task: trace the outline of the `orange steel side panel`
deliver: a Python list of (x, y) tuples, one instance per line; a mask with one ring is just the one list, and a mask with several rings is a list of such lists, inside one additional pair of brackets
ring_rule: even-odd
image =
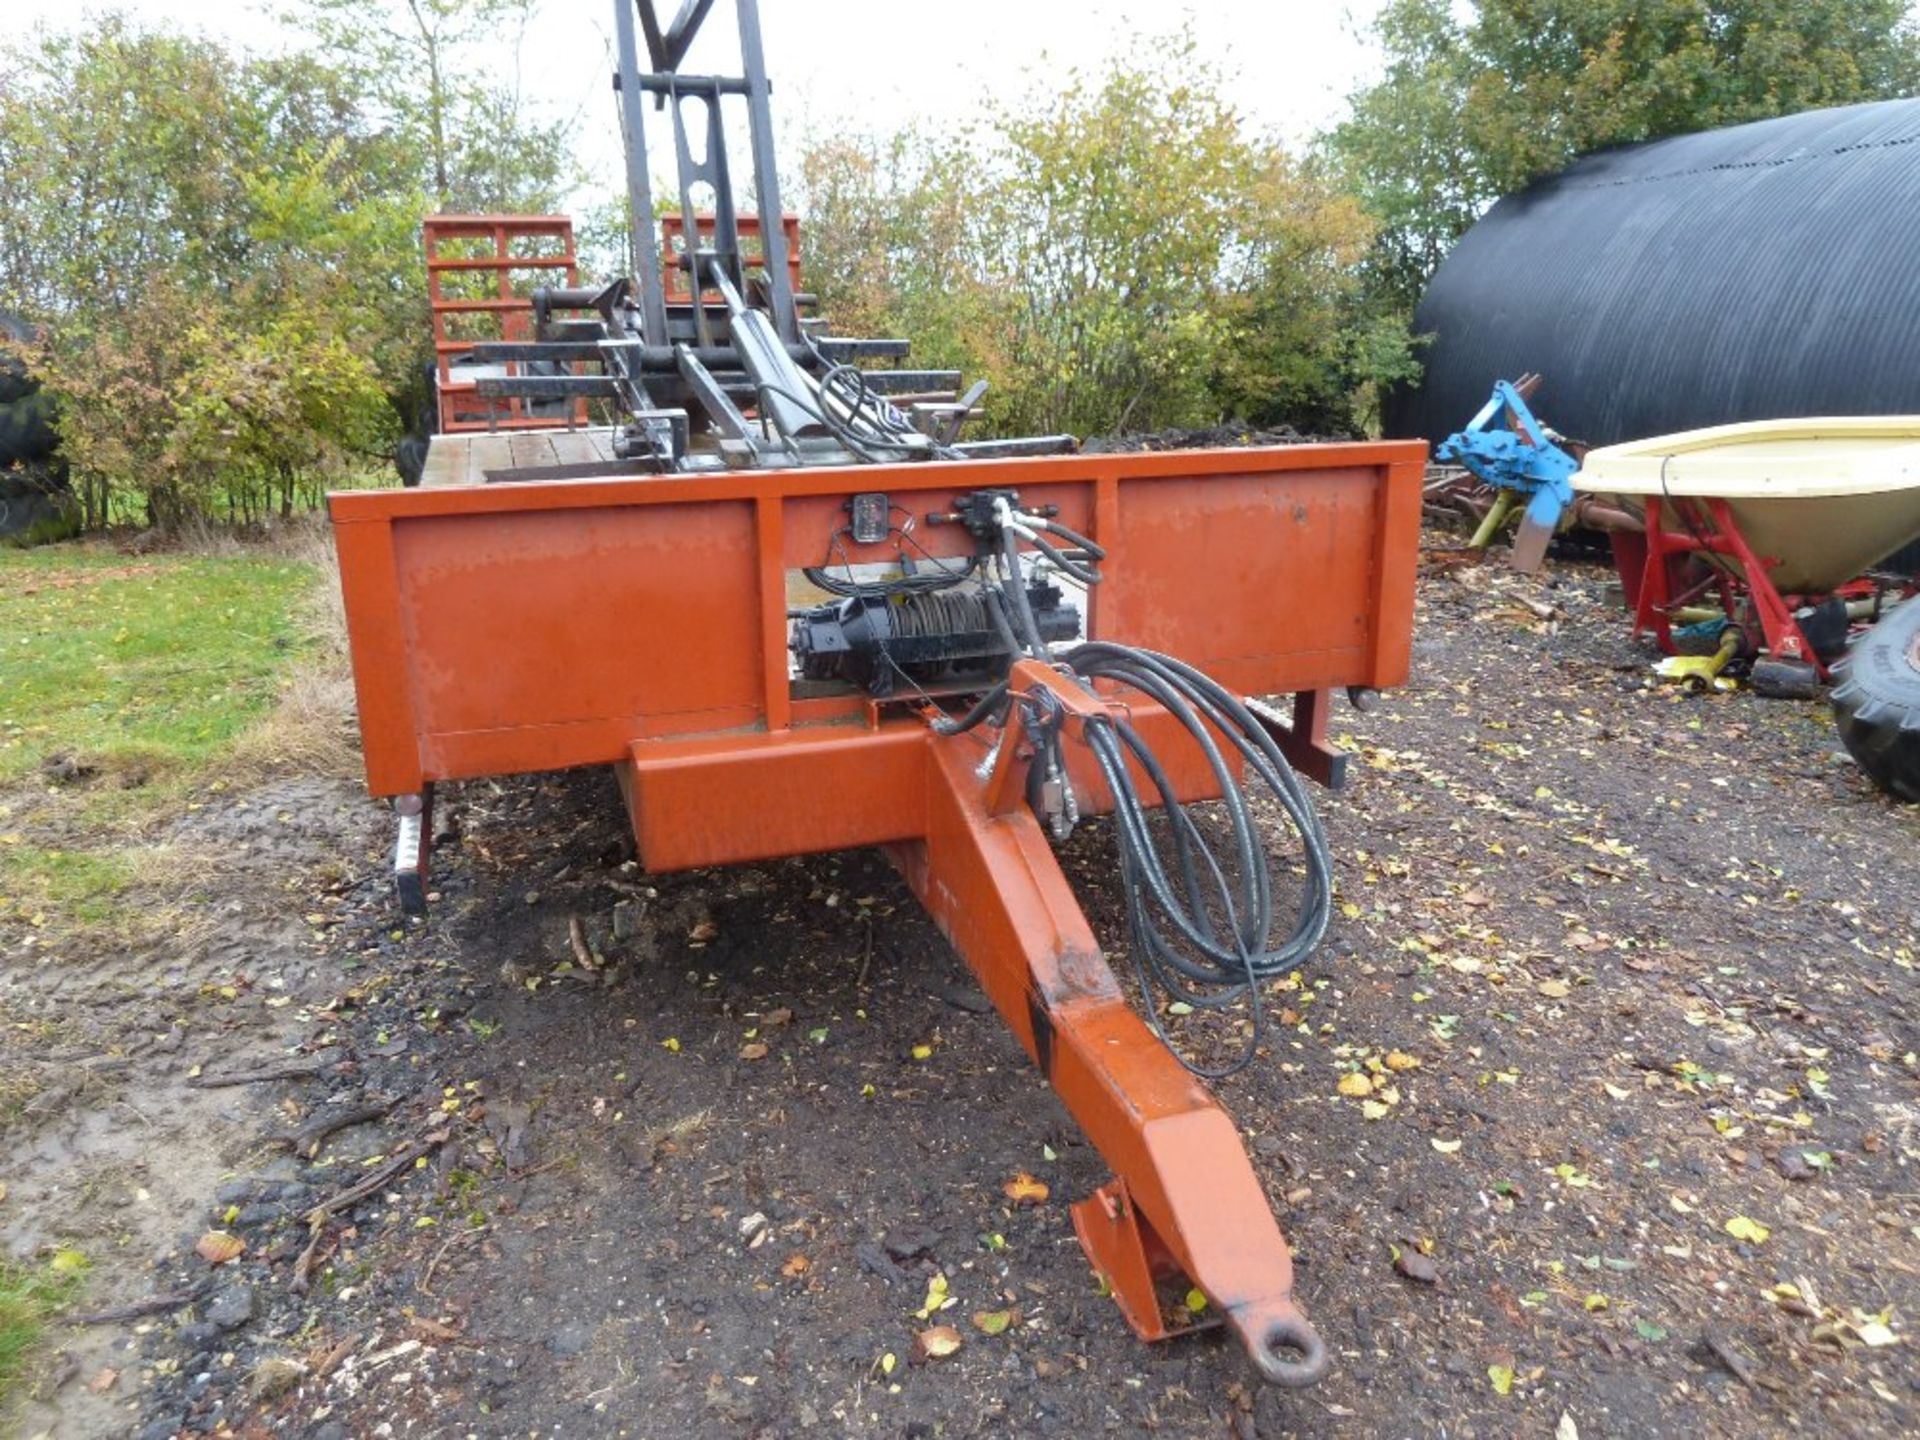
[[(625, 761), (635, 741), (802, 731), (816, 725), (866, 726), (861, 704), (793, 700), (787, 682), (785, 573), (821, 561), (851, 493), (880, 490), (918, 518), (979, 487), (1013, 486), (1028, 505), (1057, 504), (1064, 520), (1108, 548), (1107, 580), (1091, 594), (1091, 634), (1167, 650), (1247, 695), (1401, 683), (1407, 676), (1424, 446), (1407, 442), (1022, 459), (335, 493), (331, 495), (370, 788), (378, 795), (413, 793), (430, 781)], [(916, 537), (935, 555), (969, 554), (965, 532), (920, 524)], [(888, 560), (891, 548), (848, 546), (853, 560)]]

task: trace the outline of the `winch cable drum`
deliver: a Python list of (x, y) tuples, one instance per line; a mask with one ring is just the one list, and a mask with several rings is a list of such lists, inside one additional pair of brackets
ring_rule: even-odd
[[(1129, 945), (1149, 1025), (1190, 1072), (1213, 1081), (1234, 1075), (1251, 1063), (1265, 1036), (1261, 986), (1298, 968), (1317, 948), (1331, 920), (1332, 860), (1322, 825), (1300, 779), (1259, 717), (1219, 683), (1181, 660), (1142, 648), (1106, 641), (1087, 641), (1056, 655), (1049, 651), (1028, 605), (1018, 540), (1026, 539), (1051, 563), (1085, 584), (1099, 583), (1100, 548), (1051, 519), (1017, 512), (1003, 499), (998, 504), (1000, 583), (986, 598), (1020, 652), (1071, 672), (1091, 694), (1098, 680), (1117, 684), (1163, 706), (1203, 754), (1225, 808), (1225, 837), (1210, 837), (1179, 797), (1163, 763), (1122, 712), (1087, 721), (1080, 732), (1113, 796), (1116, 850), (1127, 906)], [(1253, 1031), (1238, 1056), (1222, 1067), (1206, 1067), (1175, 1050), (1160, 1019), (1155, 990), (1196, 1009), (1223, 1009), (1245, 997), (1251, 1011)], [(1274, 863), (1233, 757), (1275, 800), (1301, 845), (1304, 875), (1291, 931), (1277, 943)], [(1069, 815), (1076, 813), (1059, 750), (1063, 728), (1058, 700), (1040, 691), (1011, 697), (1029, 709), (1030, 727), (1048, 753), (1035, 756), (1034, 770), (1061, 780)], [(934, 724), (949, 733), (973, 727), (995, 713), (1007, 694), (1003, 683), (958, 720)], [(1157, 828), (1128, 759), (1147, 776), (1163, 819)], [(1049, 531), (1078, 553), (1069, 555), (1043, 537)]]

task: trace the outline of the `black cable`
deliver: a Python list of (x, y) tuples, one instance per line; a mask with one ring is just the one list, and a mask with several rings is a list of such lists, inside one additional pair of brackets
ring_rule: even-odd
[[(861, 434), (859, 430), (821, 406), (781, 386), (763, 383), (756, 386), (756, 394), (763, 421), (767, 412), (766, 395), (776, 395), (799, 407), (828, 430), (840, 444), (864, 463), (878, 464), (902, 457), (913, 459), (929, 458), (956, 459), (958, 453), (914, 429), (878, 434)], [(897, 440), (888, 437), (897, 433), (901, 438)], [(874, 452), (892, 452), (891, 457)]]
[(1047, 659), (1047, 648), (1027, 596), (1018, 555), (1017, 540), (1012, 531), (1003, 529), (1000, 536), (1001, 555), (1006, 573), (1001, 582), (1001, 592), (1006, 598), (1015, 629), (1021, 640), (1021, 647), (1034, 658)]
[[(1242, 1052), (1225, 1067), (1210, 1068), (1174, 1053), (1190, 1071), (1209, 1080), (1230, 1077), (1250, 1063), (1264, 1039), (1263, 985), (1298, 968), (1320, 944), (1332, 916), (1332, 862), (1327, 840), (1306, 790), (1263, 721), (1239, 698), (1193, 666), (1153, 651), (1102, 641), (1084, 642), (1056, 656), (1046, 646), (1024, 586), (1019, 542), (1036, 538), (1002, 525), (996, 550), (977, 577), (985, 610), (1009, 657), (1030, 656), (1066, 668), (1092, 691), (1096, 681), (1125, 688), (1158, 705), (1199, 751), (1224, 813), (1226, 836), (1208, 836), (1182, 801), (1168, 768), (1122, 712), (1088, 719), (1079, 732), (1114, 800), (1113, 821), (1134, 964), (1152, 1030), (1173, 1049), (1159, 1016), (1156, 991), (1195, 1008), (1222, 1009), (1244, 998), (1251, 1008), (1253, 1032)], [(961, 717), (930, 722), (943, 735), (972, 730), (1008, 704), (1021, 704), (1034, 753), (1028, 773), (1029, 799), (1039, 811), (1039, 790), (1050, 778), (1065, 778), (1063, 709), (1057, 696), (1041, 688), (1014, 695), (1003, 680)], [(1276, 938), (1276, 878), (1249, 791), (1258, 786), (1271, 794), (1301, 844), (1304, 871), (1289, 932)], [(1051, 521), (1047, 527), (1097, 562), (1103, 550)], [(1057, 565), (1057, 547), (1035, 544)]]
[(980, 698), (973, 707), (957, 719), (946, 717), (934, 719), (930, 723), (935, 732), (942, 735), (958, 735), (973, 730), (1000, 709), (1007, 697), (1009, 687), (1007, 681), (1003, 680)]
[(988, 616), (1005, 648), (1006, 655), (1010, 660), (1020, 654), (1023, 648), (1011, 625), (1001, 593), (995, 588), (988, 586), (983, 589)]
[(1048, 519), (1045, 523), (1049, 530), (1065, 539), (1073, 546), (1095, 562), (1106, 558), (1106, 550), (1086, 537), (1071, 529), (1055, 519)]
[[(900, 527), (892, 527), (889, 533), (900, 535), (903, 542), (909, 541), (934, 568), (930, 573), (909, 573), (893, 579), (864, 582), (852, 579), (853, 560), (840, 543), (841, 537), (851, 533), (845, 526), (830, 536), (826, 561), (830, 563), (837, 550), (842, 556), (842, 564), (848, 573), (846, 579), (833, 575), (827, 565), (802, 567), (802, 574), (818, 588), (841, 598), (894, 598), (901, 595), (933, 593), (957, 586), (976, 573), (980, 564), (978, 556), (967, 556), (958, 566), (950, 566), (930, 553)], [(896, 553), (904, 568), (910, 563), (903, 546), (897, 546)]]
[[(1207, 1068), (1181, 1057), (1188, 1069), (1208, 1079), (1226, 1078), (1248, 1065), (1264, 1038), (1260, 986), (1297, 968), (1317, 948), (1331, 917), (1331, 859), (1324, 833), (1303, 786), (1261, 721), (1236, 697), (1195, 668), (1161, 654), (1107, 642), (1089, 642), (1063, 654), (1058, 659), (1086, 681), (1109, 680), (1136, 691), (1162, 706), (1199, 748), (1221, 796), (1229, 833), (1224, 848), (1201, 832), (1158, 758), (1128, 721), (1118, 718), (1088, 723), (1083, 733), (1115, 802), (1114, 823), (1134, 961), (1153, 1030), (1167, 1041), (1151, 996), (1156, 988), (1195, 1008), (1220, 1008), (1245, 996), (1253, 1010), (1254, 1031), (1241, 1055), (1224, 1068)], [(1245, 786), (1235, 775), (1228, 753), (1237, 753), (1247, 777), (1272, 793), (1302, 844), (1306, 871), (1291, 932), (1276, 944), (1273, 878)], [(1171, 841), (1157, 837), (1129, 759), (1147, 775)]]
[(1023, 537), (1059, 569), (1081, 584), (1088, 586), (1099, 583), (1101, 577), (1096, 566), (1083, 566), (1037, 532)]

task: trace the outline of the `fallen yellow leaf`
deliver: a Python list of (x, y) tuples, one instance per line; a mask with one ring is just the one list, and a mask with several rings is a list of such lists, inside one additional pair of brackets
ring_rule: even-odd
[(1397, 1073), (1403, 1073), (1419, 1068), (1421, 1062), (1412, 1055), (1396, 1050), (1387, 1055), (1384, 1062), (1387, 1068)]
[(989, 1336), (997, 1336), (1008, 1330), (1014, 1322), (1014, 1312), (1009, 1310), (986, 1312), (975, 1312), (972, 1317), (972, 1323), (976, 1329)]
[(1764, 1243), (1772, 1233), (1768, 1227), (1745, 1216), (1736, 1216), (1726, 1222), (1724, 1229), (1737, 1239), (1756, 1244)]
[(947, 1278), (943, 1273), (937, 1273), (930, 1279), (926, 1299), (922, 1307), (916, 1313), (917, 1318), (927, 1319), (940, 1310), (948, 1307), (955, 1302), (949, 1294), (949, 1286)]
[(1049, 1186), (1023, 1171), (1003, 1185), (1003, 1192), (1014, 1204), (1030, 1204), (1037, 1205), (1045, 1202), (1050, 1194)]
[(244, 1241), (229, 1232), (216, 1230), (207, 1232), (196, 1242), (195, 1251), (211, 1265), (216, 1266), (230, 1262), (244, 1253), (246, 1246)]
[(939, 1359), (953, 1355), (962, 1347), (963, 1337), (955, 1327), (941, 1324), (916, 1333), (916, 1346), (923, 1359)]
[(1510, 1367), (1502, 1365), (1488, 1366), (1487, 1374), (1496, 1393), (1502, 1396), (1510, 1394), (1514, 1381), (1514, 1372)]
[(1354, 1071), (1342, 1076), (1336, 1087), (1339, 1094), (1353, 1098), (1365, 1097), (1373, 1092), (1373, 1080), (1363, 1072)]

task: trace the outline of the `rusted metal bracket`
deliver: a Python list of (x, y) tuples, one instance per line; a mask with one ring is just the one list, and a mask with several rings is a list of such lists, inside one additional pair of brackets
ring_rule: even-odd
[(1201, 1082), (1184, 1069), (1129, 1005), (1101, 953), (1036, 817), (1024, 805), (993, 812), (988, 796), (1010, 785), (978, 774), (976, 752), (959, 738), (929, 739), (925, 839), (889, 847), (906, 880), (974, 973), (1001, 1015), (1117, 1176), (1113, 1221), (1081, 1228), (1089, 1258), (1122, 1298), (1123, 1313), (1146, 1336), (1156, 1252), (1185, 1274), (1240, 1337), (1264, 1379), (1287, 1386), (1309, 1385), (1326, 1368), (1325, 1346), (1292, 1300), (1292, 1267), (1287, 1247), (1233, 1122)]
[(1173, 1256), (1132, 1201), (1124, 1180), (1115, 1178), (1070, 1208), (1076, 1233), (1097, 1274), (1105, 1281), (1129, 1326), (1144, 1340), (1158, 1341), (1195, 1330), (1217, 1327), (1224, 1319), (1210, 1308), (1197, 1315), (1181, 1296), (1163, 1297), (1163, 1281), (1185, 1278)]
[(1321, 689), (1296, 692), (1291, 727), (1281, 724), (1257, 706), (1253, 712), (1268, 731), (1292, 767), (1300, 774), (1332, 790), (1342, 789), (1345, 783), (1349, 756), (1329, 743), (1326, 738), (1333, 691)]

